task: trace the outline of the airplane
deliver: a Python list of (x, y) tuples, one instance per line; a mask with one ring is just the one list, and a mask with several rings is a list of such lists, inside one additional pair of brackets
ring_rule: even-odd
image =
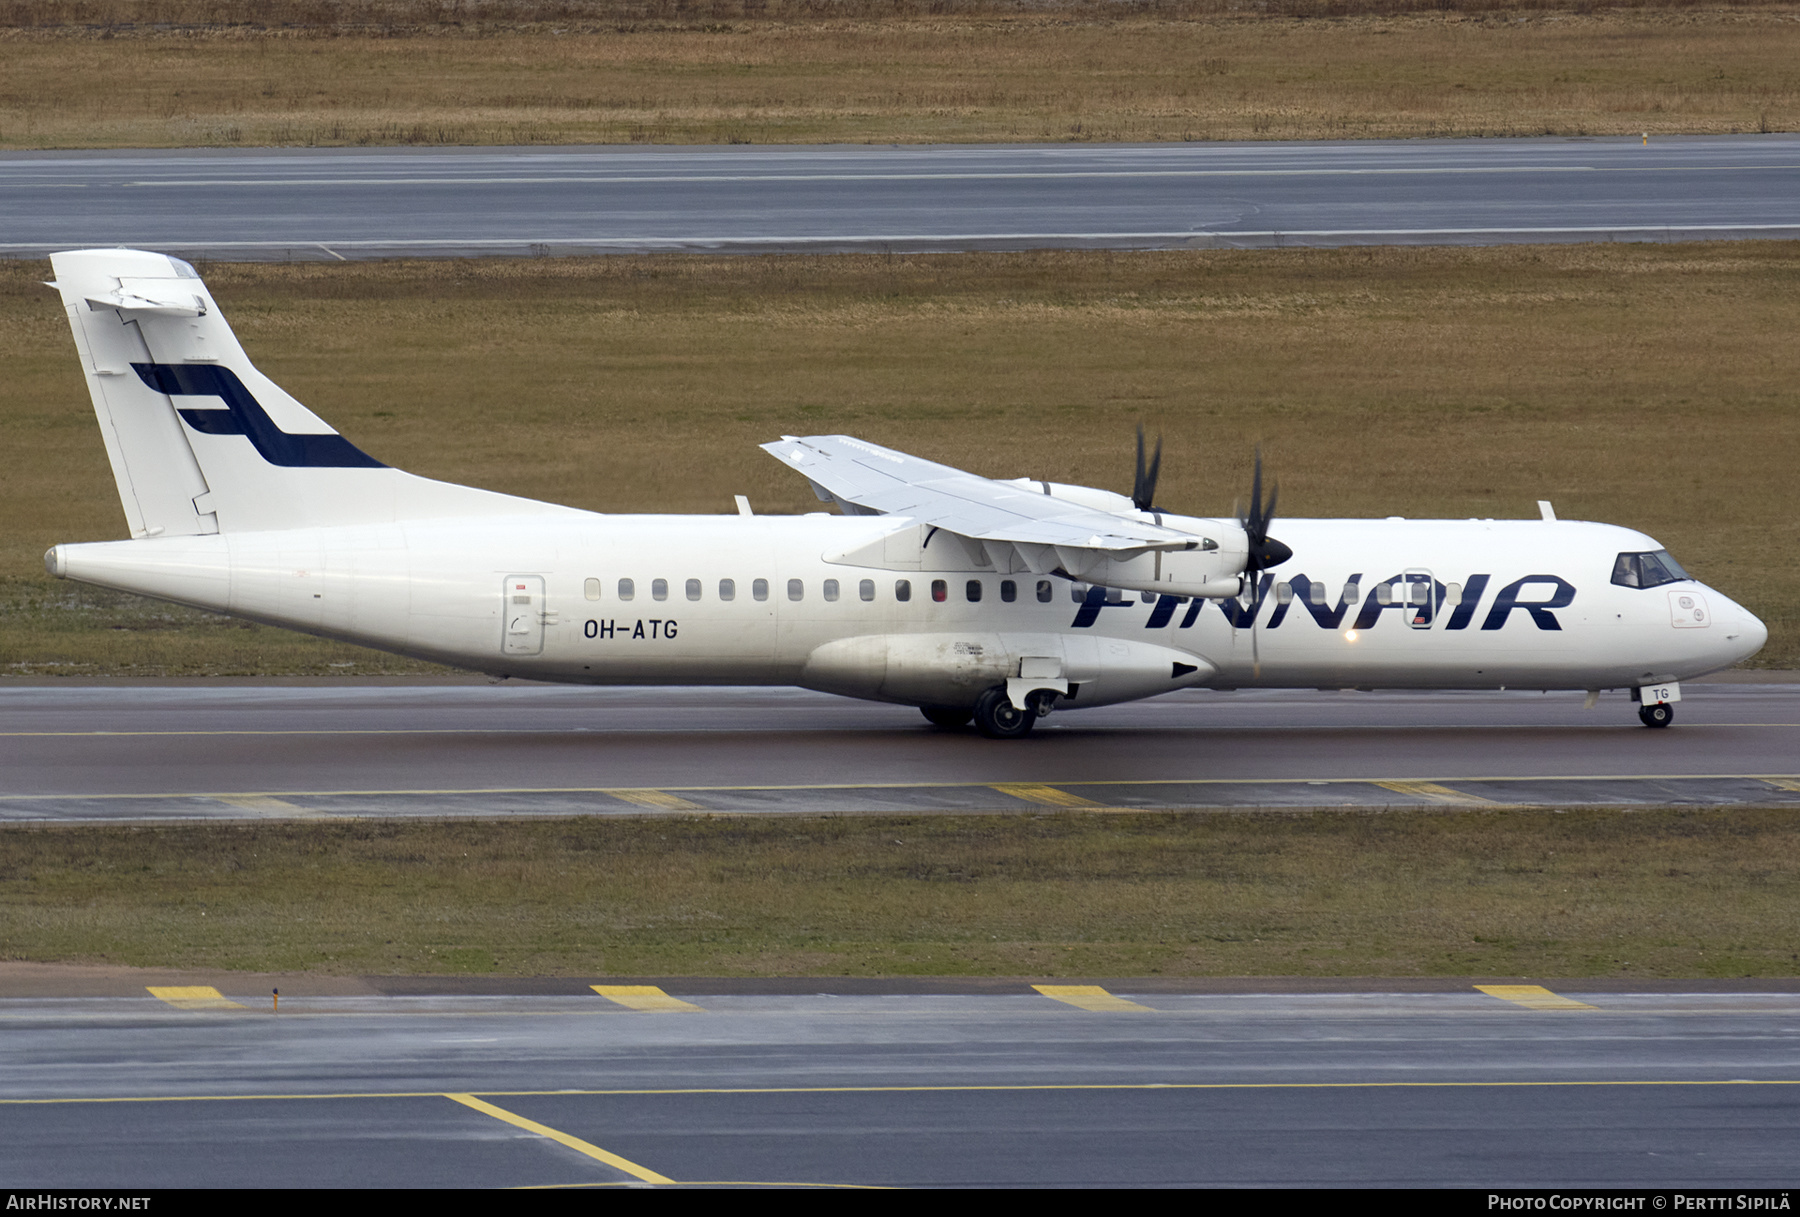
[(131, 540), (55, 545), (44, 559), (51, 574), (502, 677), (594, 684), (786, 685), (918, 707), (931, 724), (1001, 739), (1025, 737), (1043, 715), (1146, 698), (1184, 688), (1585, 689), (1590, 709), (1602, 690), (1628, 689), (1646, 726), (1667, 727), (1683, 681), (1736, 664), (1759, 651), (1768, 633), (1756, 616), (1693, 578), (1650, 536), (1621, 526), (1558, 520), (1546, 502), (1536, 520), (1287, 519), (1273, 538), (1274, 494), (1263, 500), (1259, 456), (1248, 511), (1236, 518), (1188, 517), (1154, 504), (1161, 445), (1147, 464), (1140, 431), (1134, 494), (1022, 478), (993, 480), (846, 436), (783, 437), (762, 447), (804, 477), (837, 514), (755, 515), (741, 495), (736, 515), (607, 515), (416, 477), (370, 457), (254, 368), (194, 268), (162, 253), (105, 248), (54, 254), (54, 269), (130, 529)]

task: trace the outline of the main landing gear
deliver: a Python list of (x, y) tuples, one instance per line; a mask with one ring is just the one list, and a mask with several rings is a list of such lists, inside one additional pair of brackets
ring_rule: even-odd
[(1673, 706), (1666, 703), (1640, 705), (1638, 716), (1645, 726), (1653, 728), (1666, 728), (1673, 721)]
[(1005, 686), (998, 686), (982, 692), (973, 709), (947, 706), (921, 706), (921, 713), (932, 725), (949, 730), (961, 729), (972, 721), (982, 735), (991, 739), (1018, 739), (1029, 734), (1041, 712), (1037, 698), (1044, 695), (1034, 694), (1031, 709), (1021, 711), (1013, 705)]
[(1005, 686), (996, 686), (983, 692), (978, 699), (974, 711), (975, 725), (982, 735), (991, 739), (1018, 739), (1030, 734), (1038, 715), (1036, 708), (1021, 711), (1014, 706)]

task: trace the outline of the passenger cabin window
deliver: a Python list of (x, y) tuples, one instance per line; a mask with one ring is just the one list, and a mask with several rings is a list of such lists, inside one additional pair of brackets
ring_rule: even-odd
[(1278, 604), (1289, 604), (1294, 597), (1294, 589), (1289, 582), (1284, 581), (1277, 583), (1275, 587), (1276, 599)]
[(873, 601), (875, 597), (875, 585), (872, 579), (862, 579), (859, 584), (859, 596), (862, 601), (869, 602)]
[(834, 579), (828, 579), (823, 582), (822, 591), (823, 598), (828, 602), (836, 602), (839, 598), (840, 590), (839, 581)]
[(933, 601), (941, 603), (947, 601), (947, 582), (941, 579), (931, 581), (931, 593)]
[(701, 599), (702, 591), (701, 581), (696, 578), (690, 578), (685, 581), (685, 590), (686, 598), (690, 601), (697, 601)]
[(668, 596), (668, 583), (666, 579), (659, 578), (653, 580), (651, 587), (653, 599), (657, 601), (666, 601)]
[(753, 600), (760, 602), (767, 601), (769, 597), (769, 585), (768, 580), (760, 578), (753, 581), (752, 588)]
[(910, 601), (911, 591), (911, 585), (909, 580), (901, 579), (896, 581), (894, 590), (896, 602), (904, 603)]
[(978, 602), (982, 599), (983, 587), (980, 580), (970, 580), (966, 582), (965, 591), (966, 599), (972, 603)]
[(1037, 580), (1036, 594), (1039, 603), (1051, 603), (1053, 596), (1053, 583), (1047, 579)]
[(629, 578), (621, 578), (618, 582), (618, 596), (623, 601), (630, 601), (634, 598), (635, 592), (634, 581)]
[(1615, 585), (1636, 588), (1650, 588), (1691, 578), (1666, 550), (1640, 553), (1620, 553), (1616, 558), (1611, 581)]
[(804, 586), (802, 579), (794, 578), (787, 581), (787, 596), (790, 601), (797, 602), (803, 600)]
[(733, 601), (735, 597), (735, 583), (733, 579), (726, 578), (719, 581), (719, 597), (721, 601)]
[(590, 601), (597, 601), (601, 599), (602, 589), (601, 579), (595, 578), (587, 578), (584, 584), (584, 594), (586, 599)]
[(1017, 600), (1017, 583), (1012, 580), (1002, 580), (1000, 586), (1000, 594), (1003, 602), (1012, 603)]

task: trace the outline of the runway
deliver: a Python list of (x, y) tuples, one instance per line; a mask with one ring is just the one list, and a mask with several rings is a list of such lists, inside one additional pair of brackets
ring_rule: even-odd
[(599, 994), (578, 980), (538, 993), (283, 994), (278, 1008), (252, 977), (207, 999), (196, 985), (154, 996), (0, 998), (0, 1172), (13, 1188), (631, 1186), (694, 1184), (883, 1187), (1313, 1186), (1753, 1189), (1790, 1186), (1800, 1117), (1800, 995), (1792, 985), (1478, 988), (1456, 983), (1302, 991), (1172, 982), (1039, 990), (1024, 982), (785, 986), (701, 981)]
[(35, 257), (66, 248), (124, 245), (227, 260), (617, 253), (674, 250), (748, 253), (1066, 248), (1123, 249), (1717, 239), (1800, 236), (1800, 136), (1750, 135), (1637, 140), (1592, 138), (1125, 145), (676, 147), (216, 150), (19, 153), (0, 155), (0, 255)]
[(930, 728), (914, 710), (785, 689), (597, 689), (535, 685), (275, 685), (231, 682), (181, 685), (39, 685), (0, 687), (0, 821), (48, 821), (678, 813), (905, 813), (1233, 807), (1524, 806), (1800, 804), (1800, 684), (1688, 683), (1672, 728), (1644, 729), (1622, 693), (1584, 710), (1580, 693), (1192, 691), (1113, 708), (1051, 714), (1026, 741), (998, 741)]

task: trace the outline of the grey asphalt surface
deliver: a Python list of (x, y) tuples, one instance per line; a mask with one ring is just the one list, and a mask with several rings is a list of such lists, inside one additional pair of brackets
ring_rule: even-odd
[(56, 249), (121, 244), (224, 259), (612, 253), (670, 249), (731, 252), (1063, 248), (1163, 249), (1188, 247), (1701, 239), (1800, 236), (1800, 136), (1774, 135), (1651, 139), (1573, 138), (1142, 145), (670, 147), (116, 151), (0, 154), (0, 255), (39, 257)]
[(836, 995), (827, 991), (794, 997), (682, 991), (696, 1011), (635, 1012), (600, 997), (286, 997), (273, 1015), (267, 994), (225, 990), (242, 1008), (180, 1010), (152, 998), (0, 999), (0, 1174), (12, 1187), (596, 1185), (646, 1181), (867, 1186), (1119, 1186), (1790, 1187), (1800, 1123), (1800, 993), (1557, 992), (1590, 1008), (1532, 1009), (1482, 993), (1116, 993), (1138, 1007), (1093, 1012), (1036, 994)]
[(534, 685), (40, 685), (0, 687), (0, 821), (420, 815), (642, 814), (655, 811), (822, 812), (1014, 811), (1051, 807), (1210, 807), (1800, 803), (1800, 684), (1689, 683), (1670, 729), (1644, 729), (1622, 693), (1585, 711), (1580, 693), (1192, 691), (1124, 706), (1051, 715), (1023, 742), (931, 729), (914, 710), (785, 689), (599, 689)]
[[(1800, 986), (1778, 982), (1547, 982), (1578, 1007), (1534, 1010), (1455, 982), (1107, 981), (1107, 991), (1141, 1009), (1084, 1010), (1008, 980), (642, 980), (698, 1008), (683, 1012), (636, 1011), (587, 991), (584, 978), (288, 978), (0, 964), (0, 1177), (14, 1187), (643, 1185), (647, 1182), (878, 1186), (1337, 1186), (1747, 1188), (1791, 1186), (1800, 1113)], [(786, 690), (588, 689), (524, 685), (261, 685), (232, 682), (176, 685), (21, 685), (0, 689), (0, 814), (12, 820), (414, 814), (636, 814), (687, 807), (770, 810), (1040, 810), (1070, 796), (1099, 805), (1426, 805), (1506, 790), (1555, 790), (1564, 801), (1793, 800), (1800, 684), (1688, 684), (1675, 728), (1646, 731), (1619, 697), (1584, 712), (1578, 694), (1200, 692), (1051, 719), (1033, 740), (1003, 744), (927, 729), (912, 711)], [(183, 1010), (149, 995), (145, 986), (215, 984), (231, 1006)]]

